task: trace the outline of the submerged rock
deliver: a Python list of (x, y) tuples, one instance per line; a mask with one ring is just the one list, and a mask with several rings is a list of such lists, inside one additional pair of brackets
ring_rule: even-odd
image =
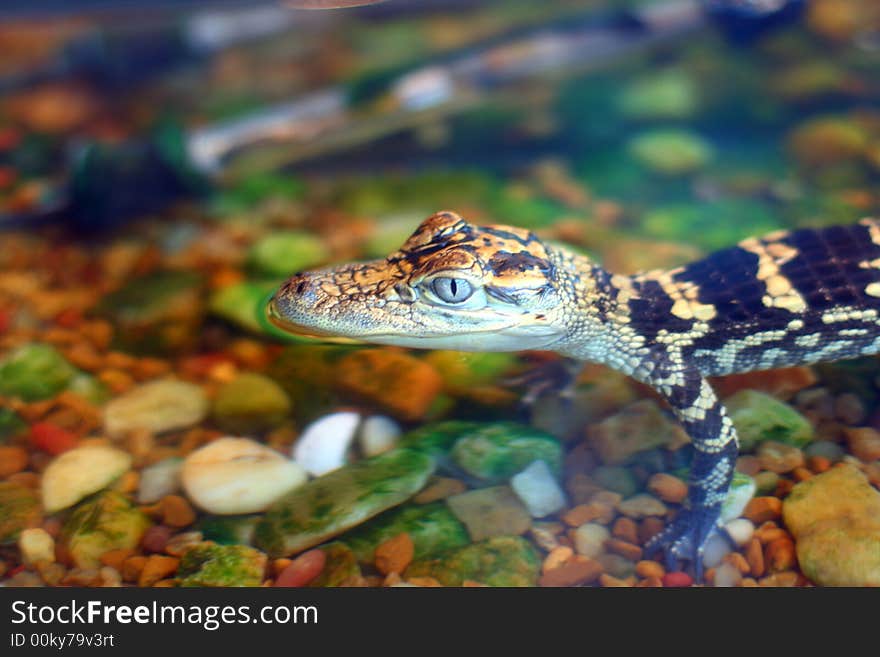
[(267, 511), (255, 532), (255, 542), (273, 556), (295, 553), (322, 542), (406, 500), (420, 490), (434, 470), (434, 460), (427, 455), (411, 449), (398, 448), (389, 452), (339, 469), (313, 480), (279, 500)]
[(177, 571), (180, 587), (255, 587), (262, 585), (267, 558), (264, 553), (244, 545), (218, 545), (212, 542), (206, 541), (193, 546), (183, 554)]
[(9, 439), (28, 432), (28, 426), (13, 410), (6, 408), (0, 408), (0, 444), (4, 443)]
[(0, 482), (0, 545), (9, 544), (16, 542), (22, 530), (34, 527), (40, 523), (42, 516), (39, 497), (35, 491), (31, 488), (8, 482)]
[(454, 444), (451, 450), (452, 460), (467, 473), (484, 481), (494, 483), (505, 481), (536, 460), (544, 461), (555, 475), (560, 474), (562, 458), (562, 449), (558, 440), (553, 436), (528, 426), (509, 422), (484, 424), (460, 437)]
[(119, 492), (109, 491), (85, 501), (75, 508), (65, 523), (61, 533), (62, 541), (66, 546), (75, 565), (81, 568), (96, 568), (100, 566), (100, 556), (110, 550), (135, 548), (151, 523), (148, 517)]
[(713, 149), (705, 140), (693, 133), (683, 130), (668, 129), (651, 131), (637, 136), (629, 142), (629, 151), (638, 161), (655, 173), (673, 176), (691, 173), (704, 167), (713, 158)]
[(721, 522), (726, 522), (740, 517), (751, 499), (754, 497), (758, 486), (753, 478), (743, 473), (735, 472), (732, 479), (731, 484), (721, 508), (720, 518)]
[(565, 496), (551, 470), (543, 460), (537, 460), (511, 478), (510, 485), (516, 494), (526, 506), (531, 516), (535, 518), (541, 518), (561, 510), (566, 504)]
[(275, 427), (286, 419), (291, 409), (291, 403), (286, 393), (274, 380), (257, 373), (246, 372), (220, 387), (212, 404), (212, 415), (218, 426), (225, 431), (241, 435), (256, 433)]
[(419, 420), (426, 415), (443, 388), (443, 380), (434, 368), (423, 360), (395, 350), (383, 349), (362, 349), (341, 357), (336, 370), (336, 384), (342, 392), (355, 398), (378, 406), (394, 417), (409, 421)]
[(133, 279), (123, 287), (104, 298), (97, 311), (107, 318), (116, 329), (114, 339), (116, 346), (127, 351), (161, 354), (180, 352), (194, 345), (197, 338), (205, 307), (202, 275), (191, 271), (160, 271)]
[(191, 453), (185, 460), (181, 472), (181, 480), (188, 497), (199, 507), (211, 513), (222, 515), (246, 514), (264, 510), (287, 493), (305, 484), (307, 477), (306, 471), (297, 463), (286, 458), (282, 454), (255, 441), (242, 438), (225, 437), (216, 440)]
[(271, 233), (253, 244), (248, 255), (249, 265), (259, 273), (267, 276), (286, 277), (295, 272), (311, 268), (329, 259), (329, 252), (325, 244), (319, 237), (305, 231), (281, 231)]
[(104, 429), (112, 436), (121, 436), (133, 430), (142, 429), (155, 433), (192, 426), (204, 420), (208, 413), (209, 403), (206, 395), (200, 386), (187, 382), (170, 379), (164, 379), (144, 384), (133, 389), (108, 403), (104, 410)]
[(485, 541), (453, 550), (431, 559), (416, 560), (407, 569), (404, 574), (406, 578), (415, 577), (433, 577), (446, 586), (460, 586), (466, 581), (475, 581), (491, 586), (509, 587), (536, 586), (539, 572), (539, 557), (536, 551), (526, 539), (518, 536), (492, 537)]
[(698, 103), (697, 89), (693, 81), (682, 70), (670, 69), (637, 79), (625, 87), (618, 100), (620, 111), (626, 116), (637, 119), (677, 119), (691, 117), (697, 109)]
[(531, 516), (523, 504), (509, 486), (496, 486), (471, 491), (450, 497), (446, 501), (455, 516), (465, 525), (472, 540), (477, 541), (496, 536), (510, 536), (524, 534), (531, 527)]
[(357, 586), (362, 585), (362, 577), (358, 560), (351, 548), (344, 543), (336, 541), (320, 547), (325, 556), (325, 564), (319, 575), (309, 583), (309, 587), (334, 587)]
[(783, 503), (783, 518), (786, 526), (795, 538), (798, 560), (805, 575), (818, 584), (828, 586), (880, 586), (880, 493), (869, 484), (865, 476), (853, 466), (841, 465), (796, 484)]
[(450, 549), (467, 545), (470, 541), (466, 528), (445, 505), (439, 501), (425, 505), (406, 505), (381, 514), (362, 526), (346, 533), (342, 538), (352, 549), (361, 563), (372, 563), (376, 547), (389, 539), (405, 532), (413, 541), (415, 559), (421, 559)]
[(56, 457), (47, 467), (41, 479), (41, 486), (43, 506), (49, 514), (73, 505), (89, 495), (106, 487), (131, 467), (133, 457), (127, 452), (113, 447), (102, 445), (87, 445), (74, 448)]
[(31, 343), (20, 346), (7, 355), (0, 364), (0, 395), (20, 398), (25, 401), (35, 401), (51, 397), (65, 389), (79, 372), (51, 345)]
[(462, 437), (478, 431), (487, 425), (483, 423), (469, 421), (452, 420), (448, 421), (427, 424), (408, 432), (401, 438), (400, 446), (419, 451), (436, 458), (447, 456), (455, 443)]
[(180, 488), (181, 484), (180, 477), (183, 463), (183, 459), (179, 457), (169, 457), (146, 467), (141, 470), (138, 485), (137, 501), (141, 504), (150, 504), (158, 501), (167, 495), (176, 493)]
[(247, 545), (251, 543), (256, 525), (260, 518), (256, 513), (247, 515), (217, 516), (206, 516), (198, 522), (196, 529), (201, 532), (205, 540), (212, 541), (221, 545)]
[(269, 294), (276, 290), (279, 284), (278, 280), (274, 279), (270, 281), (254, 281), (248, 280), (225, 286), (213, 291), (209, 299), (208, 306), (211, 313), (230, 322), (255, 333), (262, 333), (270, 331), (269, 325), (260, 318), (265, 311), (264, 303), (267, 299)]
[(658, 404), (651, 400), (641, 400), (626, 407), (618, 413), (588, 428), (588, 439), (606, 464), (615, 465), (625, 463), (634, 455), (657, 447), (675, 449), (690, 441), (682, 426), (665, 415)]
[(361, 416), (358, 412), (346, 411), (330, 414), (319, 418), (305, 427), (293, 446), (292, 457), (310, 474), (320, 476), (344, 466), (347, 460), (348, 452), (354, 440), (357, 429), (361, 422)]
[(766, 394), (753, 390), (743, 390), (725, 399), (725, 406), (736, 428), (740, 443), (741, 452), (751, 451), (761, 441), (771, 440), (799, 447), (803, 447), (813, 439), (813, 428), (809, 420), (790, 406)]

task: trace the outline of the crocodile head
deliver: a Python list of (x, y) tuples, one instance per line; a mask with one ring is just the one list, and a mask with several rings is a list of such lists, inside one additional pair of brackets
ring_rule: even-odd
[(422, 348), (480, 351), (510, 351), (547, 348), (565, 335), (566, 277), (558, 274), (569, 256), (564, 256), (529, 231), (503, 226), (474, 226), (452, 212), (441, 212), (426, 219), (400, 249), (384, 259), (296, 273), (280, 287), (268, 305), (269, 318), (276, 326), (295, 334)]

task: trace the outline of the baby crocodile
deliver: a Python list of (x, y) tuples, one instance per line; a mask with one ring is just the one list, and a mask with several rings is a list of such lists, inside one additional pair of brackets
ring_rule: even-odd
[(473, 225), (451, 212), (441, 212), (424, 221), (402, 247), (384, 259), (297, 273), (281, 286), (269, 304), (269, 316), (277, 326), (294, 333), (412, 347), (478, 351), (550, 350), (575, 359), (605, 364), (651, 386), (665, 399), (690, 436), (695, 450), (687, 501), (671, 523), (647, 545), (647, 552), (665, 549), (668, 561), (691, 560), (699, 575), (704, 545), (717, 522), (734, 470), (737, 448), (736, 431), (706, 377), (875, 354), (880, 348), (880, 219), (864, 219), (856, 225), (774, 232), (762, 238), (751, 238), (683, 267), (628, 276), (609, 273), (588, 258), (542, 240), (529, 231), (511, 227)]

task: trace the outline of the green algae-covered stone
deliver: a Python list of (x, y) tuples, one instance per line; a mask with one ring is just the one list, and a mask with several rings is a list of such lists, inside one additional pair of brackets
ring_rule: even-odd
[(205, 540), (212, 541), (221, 545), (247, 545), (251, 543), (256, 525), (260, 521), (261, 515), (247, 515), (217, 516), (209, 515), (200, 520), (195, 529), (201, 531)]
[(177, 573), (181, 587), (253, 587), (260, 586), (263, 580), (267, 559), (265, 554), (253, 548), (243, 545), (219, 545), (208, 540), (190, 547), (182, 556)]
[(470, 388), (492, 384), (500, 377), (510, 372), (518, 363), (518, 358), (514, 353), (506, 352), (476, 352), (436, 351), (428, 354), (425, 359), (432, 364), (442, 377), (447, 389), (459, 393), (465, 392)]
[(252, 245), (248, 257), (250, 266), (260, 274), (267, 276), (286, 277), (295, 272), (310, 268), (329, 259), (329, 252), (325, 244), (319, 237), (305, 231), (283, 231), (270, 233)]
[(225, 286), (214, 291), (209, 298), (208, 307), (211, 313), (240, 327), (255, 333), (261, 333), (270, 332), (265, 322), (261, 321), (260, 315), (265, 312), (265, 303), (270, 293), (277, 289), (281, 281), (273, 279), (268, 281), (245, 281)]
[(841, 465), (797, 484), (783, 502), (783, 518), (786, 526), (795, 538), (798, 560), (803, 573), (817, 584), (828, 586), (880, 586), (880, 493), (871, 486), (864, 474), (851, 465)]
[(137, 546), (146, 530), (151, 524), (149, 518), (121, 493), (114, 491), (108, 491), (89, 498), (73, 509), (62, 530), (62, 540), (67, 546), (74, 563), (81, 568), (95, 568), (100, 566), (99, 556), (111, 549), (131, 549)]
[(356, 555), (346, 543), (336, 541), (325, 545), (320, 548), (324, 553), (326, 558), (325, 565), (321, 572), (316, 579), (309, 583), (309, 587), (321, 588), (334, 587), (357, 586), (361, 585), (361, 572)]
[(9, 439), (24, 433), (28, 430), (28, 426), (13, 410), (6, 408), (0, 408), (0, 445)]
[(451, 420), (424, 425), (405, 434), (401, 439), (399, 445), (411, 449), (425, 453), (433, 457), (441, 457), (447, 455), (458, 439), (486, 425), (478, 422)]
[(70, 382), (67, 389), (85, 399), (92, 404), (98, 406), (102, 405), (112, 398), (112, 394), (108, 387), (95, 377), (86, 373), (78, 373)]
[(292, 345), (285, 348), (268, 368), (266, 374), (280, 385), (292, 400), (296, 400), (296, 417), (300, 422), (305, 423), (337, 407), (340, 401), (340, 397), (335, 388), (336, 375), (338, 360), (351, 351), (353, 347), (329, 345)]
[(667, 416), (656, 401), (645, 399), (628, 405), (618, 412), (589, 427), (588, 436), (589, 443), (597, 452), (606, 465), (617, 465), (627, 463), (639, 454), (660, 447), (675, 449), (687, 443), (690, 439), (680, 424)]
[(558, 477), (561, 467), (562, 449), (558, 439), (551, 435), (529, 426), (508, 422), (485, 424), (459, 438), (452, 447), (451, 456), (454, 462), (469, 474), (487, 482), (494, 483), (505, 481), (536, 460), (543, 460)]
[(536, 585), (539, 572), (540, 560), (537, 551), (526, 539), (518, 537), (496, 537), (475, 544), (449, 551), (433, 558), (414, 561), (406, 570), (404, 574), (405, 578), (427, 576), (435, 578), (445, 586), (461, 586), (466, 580), (475, 581), (491, 586), (506, 587), (528, 587)]
[(720, 516), (722, 523), (740, 517), (749, 501), (753, 498), (757, 489), (756, 481), (750, 476), (740, 472), (734, 472), (730, 487), (721, 508)]
[(640, 78), (625, 87), (618, 99), (618, 107), (624, 115), (637, 119), (669, 119), (686, 118), (694, 114), (698, 105), (697, 89), (693, 81), (683, 71), (671, 69)]
[(19, 397), (25, 401), (34, 401), (49, 398), (65, 389), (79, 372), (51, 345), (36, 343), (29, 343), (21, 346), (12, 351), (0, 364), (0, 395), (14, 397)]
[(14, 543), (17, 539), (21, 530), (37, 526), (40, 522), (42, 515), (39, 497), (36, 491), (31, 488), (7, 482), (0, 482), (0, 545)]
[(203, 275), (190, 271), (157, 271), (144, 277), (138, 277), (104, 298), (98, 311), (110, 320), (116, 328), (114, 342), (117, 347), (138, 353), (163, 354), (180, 352), (195, 344), (204, 312)]
[(255, 543), (273, 556), (281, 556), (297, 552), (327, 540), (404, 501), (420, 490), (434, 470), (434, 460), (422, 452), (404, 448), (398, 448), (384, 454), (349, 465), (312, 480), (284, 497), (269, 508), (255, 530)]
[(372, 563), (376, 546), (401, 533), (407, 533), (414, 543), (414, 559), (421, 559), (450, 549), (467, 545), (470, 541), (466, 528), (441, 501), (424, 505), (407, 505), (385, 512), (352, 531), (345, 534), (343, 538), (352, 549), (361, 563)]
[(231, 381), (223, 385), (218, 391), (212, 406), (212, 416), (221, 429), (240, 435), (263, 431), (278, 425), (290, 414), (291, 404), (286, 392), (273, 380), (260, 374), (246, 372), (241, 374)]
[(799, 447), (803, 447), (813, 439), (813, 428), (809, 420), (788, 405), (767, 394), (753, 390), (742, 390), (725, 400), (725, 406), (736, 428), (742, 451), (749, 451), (762, 441), (771, 440)]
[(670, 176), (687, 174), (703, 168), (713, 158), (713, 149), (708, 143), (696, 134), (683, 130), (670, 129), (652, 131), (637, 136), (629, 142), (629, 151), (639, 162), (654, 172)]

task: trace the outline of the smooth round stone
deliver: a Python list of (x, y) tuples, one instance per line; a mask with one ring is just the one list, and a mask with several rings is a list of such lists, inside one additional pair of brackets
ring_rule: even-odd
[(594, 559), (604, 552), (604, 544), (611, 536), (610, 531), (603, 525), (596, 523), (587, 523), (578, 527), (574, 532), (574, 540), (577, 553)]
[(715, 572), (714, 583), (714, 587), (736, 587), (742, 580), (742, 575), (736, 567), (729, 563), (722, 563), (717, 568)]
[(804, 451), (805, 457), (822, 457), (827, 458), (833, 462), (837, 462), (842, 458), (844, 451), (840, 445), (831, 441), (817, 441), (805, 447)]
[(184, 461), (181, 473), (183, 487), (190, 499), (203, 510), (220, 515), (253, 513), (264, 510), (282, 496), (306, 482), (307, 474), (301, 466), (268, 447), (249, 439), (225, 437), (214, 441), (190, 454)]
[(526, 507), (533, 518), (541, 518), (560, 510), (566, 506), (565, 496), (545, 461), (539, 460), (533, 462), (521, 472), (513, 476), (510, 481), (510, 486)]
[(51, 563), (55, 561), (55, 542), (52, 536), (42, 528), (30, 528), (22, 530), (19, 539), (18, 544), (22, 559), (22, 563), (30, 565), (40, 562), (47, 562)]
[(208, 399), (200, 386), (190, 383), (169, 378), (144, 384), (111, 401), (104, 408), (104, 428), (110, 436), (121, 436), (133, 430), (143, 429), (156, 433), (193, 426), (207, 417), (209, 406)]
[(127, 452), (113, 447), (101, 445), (88, 445), (75, 448), (60, 455), (50, 463), (44, 472), (41, 481), (43, 508), (49, 514), (71, 506), (87, 496), (104, 488), (130, 468), (133, 459)]
[(726, 555), (730, 553), (732, 549), (729, 542), (724, 535), (716, 531), (709, 537), (704, 546), (703, 559), (703, 563), (706, 568), (715, 568), (720, 564)]
[(292, 452), (293, 459), (311, 475), (319, 476), (332, 471), (345, 465), (347, 452), (355, 436), (361, 417), (357, 412), (339, 412), (322, 417), (308, 425), (294, 445)]
[(388, 451), (396, 445), (402, 432), (399, 424), (392, 419), (385, 416), (371, 416), (364, 420), (359, 433), (359, 443), (363, 454), (367, 457), (375, 456)]
[(180, 487), (180, 477), (184, 459), (177, 457), (170, 457), (146, 467), (141, 471), (138, 488), (137, 500), (139, 504), (150, 504), (158, 501), (167, 495), (176, 493)]
[(724, 525), (725, 529), (733, 542), (740, 548), (750, 541), (754, 533), (755, 528), (753, 523), (749, 520), (745, 518), (737, 518), (730, 521)]

